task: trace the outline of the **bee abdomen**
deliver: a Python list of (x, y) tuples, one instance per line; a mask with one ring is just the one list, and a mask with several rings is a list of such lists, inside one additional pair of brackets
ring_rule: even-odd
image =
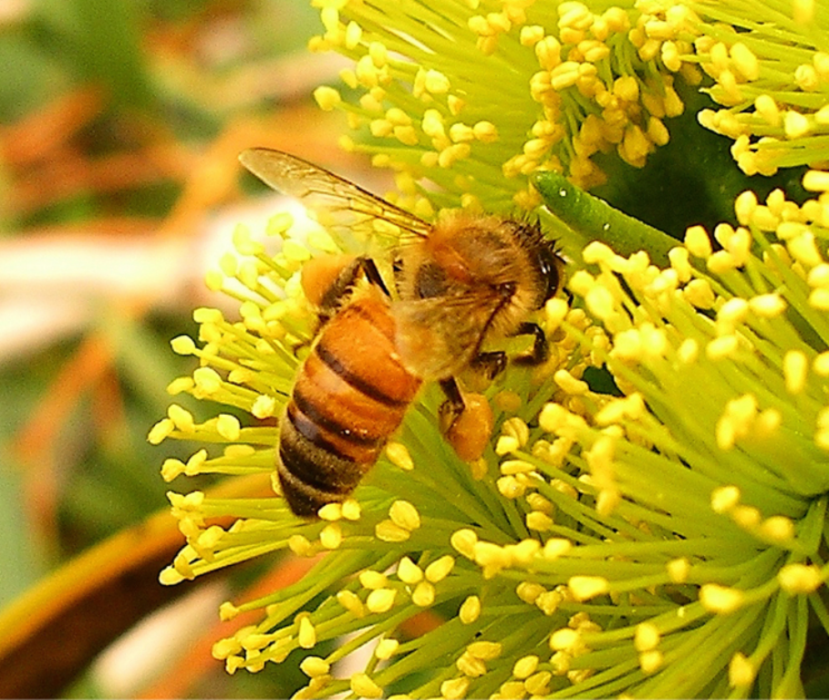
[(291, 508), (298, 515), (313, 516), (322, 505), (344, 499), (357, 485), (365, 473), (373, 466), (388, 438), (400, 424), (421, 383), (419, 379), (408, 373), (396, 357), (394, 342), (394, 321), (384, 300), (374, 296), (358, 297), (337, 313), (325, 327), (311, 353), (299, 370), (292, 396), (280, 425), (280, 440), (277, 467), (283, 493)]

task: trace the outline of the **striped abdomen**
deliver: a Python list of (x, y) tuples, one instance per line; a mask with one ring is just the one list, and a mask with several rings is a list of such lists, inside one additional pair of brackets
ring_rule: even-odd
[(313, 516), (322, 505), (344, 499), (357, 485), (365, 473), (373, 466), (388, 438), (400, 424), (422, 381), (403, 368), (396, 355), (394, 343), (395, 324), (386, 300), (378, 295), (371, 294), (357, 297), (338, 312), (324, 327), (311, 353), (299, 370), (291, 399), (281, 420), (277, 467), (283, 493), (293, 512), (302, 516)]

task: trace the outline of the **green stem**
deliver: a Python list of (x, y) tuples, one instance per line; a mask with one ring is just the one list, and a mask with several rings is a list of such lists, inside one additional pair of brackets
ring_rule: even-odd
[(535, 173), (531, 178), (549, 210), (583, 239), (581, 247), (594, 240), (604, 242), (620, 255), (627, 256), (640, 250), (647, 251), (652, 261), (661, 266), (669, 266), (668, 251), (678, 244), (676, 240), (665, 233), (613, 208), (604, 201), (576, 187), (564, 177), (551, 171)]

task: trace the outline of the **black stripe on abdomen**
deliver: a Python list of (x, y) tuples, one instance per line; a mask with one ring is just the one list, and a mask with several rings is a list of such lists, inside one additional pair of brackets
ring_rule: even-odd
[(313, 516), (321, 506), (334, 501), (340, 501), (356, 487), (364, 473), (364, 466), (338, 454), (331, 445), (320, 440), (313, 442), (303, 435), (297, 428), (290, 412), (286, 411), (280, 423), (280, 435), (278, 451), (277, 470), (284, 495), (294, 513), (305, 516)]
[(397, 399), (387, 394), (375, 386), (370, 384), (343, 365), (332, 351), (327, 349), (324, 344), (324, 335), (315, 347), (315, 351), (322, 362), (334, 373), (356, 390), (383, 405), (395, 408), (405, 408), (411, 402)]
[[(319, 431), (318, 426), (346, 441), (358, 446), (379, 446), (385, 441), (385, 436), (365, 435), (358, 432), (319, 411), (302, 392), (295, 390), (292, 399), (298, 410), (308, 418), (304, 420), (298, 416), (292, 416), (294, 425), (302, 435), (319, 446), (326, 442)], [(335, 453), (339, 452), (334, 446), (326, 443), (323, 448)]]

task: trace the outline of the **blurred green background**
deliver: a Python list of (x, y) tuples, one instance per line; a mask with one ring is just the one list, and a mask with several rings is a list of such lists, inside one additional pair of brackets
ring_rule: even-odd
[[(242, 179), (235, 154), (249, 146), (282, 147), (334, 168), (360, 167), (335, 148), (340, 118), (320, 113), (310, 96), (320, 82), (337, 82), (338, 60), (305, 51), (307, 39), (322, 28), (308, 0), (0, 0), (0, 328), (0, 608), (21, 599), (61, 566), (116, 533), (127, 531), (131, 538), (94, 553), (67, 579), (42, 591), (0, 632), (0, 696), (283, 696), (300, 684), (290, 666), (229, 678), (208, 653), (218, 603), (263, 572), (241, 571), (235, 580), (215, 579), (170, 591), (157, 585), (157, 573), (183, 542), (163, 514), (153, 527), (129, 530), (167, 505), (159, 468), (165, 456), (188, 457), (187, 444), (148, 445), (148, 428), (167, 412), (166, 384), (193, 369), (193, 360), (172, 354), (169, 339), (194, 331), (192, 308), (218, 302), (201, 284), (205, 271), (216, 265), (237, 221), (264, 219), (268, 205), (259, 202), (253, 178)], [(176, 593), (190, 598), (166, 616), (174, 621), (127, 650), (93, 662), (100, 647)], [(207, 409), (177, 398), (203, 420)], [(182, 491), (207, 485), (202, 483), (172, 485)], [(49, 611), (36, 621), (29, 611)], [(285, 568), (271, 562), (279, 579)], [(117, 664), (128, 658), (129, 673)]]

